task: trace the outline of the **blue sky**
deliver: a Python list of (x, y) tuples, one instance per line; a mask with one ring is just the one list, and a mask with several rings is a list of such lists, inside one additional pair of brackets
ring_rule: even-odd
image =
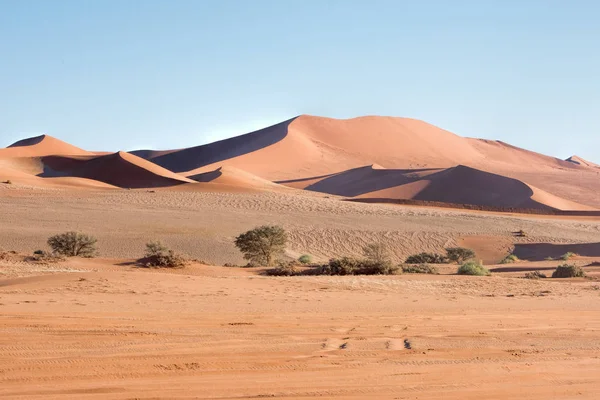
[(495, 139), (563, 158), (575, 154), (600, 163), (600, 22), (600, 2), (578, 0), (366, 1), (339, 0), (137, 1), (0, 0), (0, 145), (5, 146), (23, 137), (47, 133), (86, 149), (107, 150), (146, 148), (172, 148), (195, 145), (251, 131), (303, 113), (342, 118), (364, 115), (386, 115), (419, 118), (464, 136)]

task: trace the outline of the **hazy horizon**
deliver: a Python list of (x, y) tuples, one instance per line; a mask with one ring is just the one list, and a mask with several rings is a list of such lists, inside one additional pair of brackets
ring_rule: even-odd
[(26, 137), (47, 134), (82, 148), (103, 151), (190, 147), (244, 134), (302, 114), (339, 118), (380, 115), (420, 119), (461, 136), (498, 140), (561, 159), (574, 155), (599, 163), (596, 149), (600, 146), (600, 82), (597, 78), (600, 56), (594, 51), (600, 32), (595, 16), (600, 12), (600, 4), (583, 0), (568, 2), (538, 0), (493, 2), (467, 1), (448, 2), (354, 1), (253, 2), (223, 1), (165, 1), (84, 3), (72, 0), (53, 2), (0, 0), (0, 52), (5, 56), (0, 67), (1, 146), (7, 146)]

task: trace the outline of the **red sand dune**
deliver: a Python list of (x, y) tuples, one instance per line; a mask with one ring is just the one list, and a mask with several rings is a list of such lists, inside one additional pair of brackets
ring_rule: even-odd
[(215, 183), (224, 185), (235, 186), (242, 188), (278, 190), (290, 190), (290, 189), (246, 172), (233, 167), (220, 167), (215, 170), (188, 177), (199, 183)]
[(76, 177), (90, 179), (121, 187), (135, 188), (172, 186), (199, 181), (216, 185), (264, 190), (281, 189), (281, 185), (350, 197), (409, 199), (504, 207), (549, 208), (582, 210), (600, 208), (600, 172), (593, 164), (576, 157), (563, 160), (522, 149), (497, 141), (465, 138), (415, 119), (370, 116), (343, 120), (303, 115), (255, 132), (205, 145), (182, 149), (161, 151), (143, 150), (130, 153), (101, 154), (87, 152), (48, 136), (26, 139), (0, 151), (0, 165), (7, 175), (21, 173), (44, 177)]
[[(413, 179), (428, 170), (438, 171), (462, 165), (484, 173), (505, 176), (513, 185), (504, 184), (493, 191), (517, 189), (518, 199), (509, 200), (514, 194), (507, 192), (497, 196), (488, 193), (482, 198), (468, 198), (470, 204), (490, 203), (499, 197), (501, 203), (543, 205), (563, 209), (573, 207), (580, 209), (600, 207), (600, 180), (596, 171), (578, 164), (518, 148), (499, 141), (464, 138), (421, 121), (411, 119), (373, 116), (342, 120), (303, 115), (268, 128), (208, 145), (162, 152), (141, 151), (136, 153), (158, 164), (190, 177), (212, 171), (221, 166), (234, 167), (264, 179), (296, 188), (307, 188), (328, 193), (354, 196), (385, 189), (384, 195), (393, 198), (412, 198), (421, 193), (432, 193), (432, 189), (426, 189), (426, 181)], [(434, 191), (445, 199), (464, 198), (453, 188), (477, 186), (478, 183), (447, 182), (443, 184), (438, 180), (436, 184), (445, 189)], [(365, 170), (364, 165), (377, 164), (382, 171)], [(443, 180), (466, 178), (456, 172)]]
[(42, 135), (40, 136), (34, 137), (22, 140), (15, 143), (4, 149), (0, 149), (0, 158), (13, 157), (37, 157), (51, 155), (91, 155), (92, 153), (81, 149), (55, 138), (47, 135)]
[(570, 157), (565, 161), (570, 162), (579, 165), (594, 168), (600, 168), (600, 165), (590, 162), (582, 158), (575, 155)]
[(134, 155), (124, 152), (119, 152), (109, 155), (90, 157), (79, 157), (49, 156), (43, 158), (45, 169), (43, 176), (49, 177), (64, 176), (72, 176), (96, 180), (123, 188), (145, 188), (164, 187), (194, 182), (193, 181)]

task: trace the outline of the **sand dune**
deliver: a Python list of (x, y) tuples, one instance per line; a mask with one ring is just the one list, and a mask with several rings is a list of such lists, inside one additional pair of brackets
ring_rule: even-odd
[(258, 189), (269, 189), (274, 190), (281, 189), (285, 190), (286, 188), (282, 186), (233, 167), (219, 167), (213, 171), (202, 173), (188, 177), (191, 179), (198, 182), (206, 183), (210, 182), (225, 185)]
[[(523, 149), (499, 141), (465, 138), (415, 119), (370, 116), (343, 120), (303, 115), (271, 127), (248, 134), (203, 146), (162, 152), (142, 151), (135, 153), (174, 171), (192, 177), (212, 171), (223, 166), (237, 168), (264, 179), (292, 187), (348, 196), (355, 196), (382, 190), (378, 195), (394, 198), (413, 198), (420, 193), (433, 194), (432, 189), (426, 190), (427, 182), (415, 180), (415, 176), (430, 170), (439, 171), (461, 165), (486, 173), (508, 177), (504, 182), (522, 181), (511, 185), (503, 184), (497, 189), (518, 190), (515, 194), (507, 192), (486, 195), (486, 204), (500, 197), (502, 204), (520, 204), (534, 206), (553, 203), (563, 209), (573, 206), (579, 209), (600, 207), (600, 180), (595, 172), (582, 163), (562, 160)], [(466, 199), (459, 194), (444, 193), (443, 199), (460, 199), (479, 205), (482, 201)], [(451, 191), (463, 184), (448, 182), (442, 186)], [(363, 166), (379, 164), (381, 171), (376, 172)], [(454, 173), (457, 179), (463, 179), (462, 175)], [(516, 195), (520, 200), (507, 200)]]
[(92, 153), (81, 149), (55, 138), (47, 135), (43, 135), (35, 137), (29, 138), (17, 142), (4, 149), (0, 149), (0, 158), (11, 157), (38, 157), (50, 155), (91, 155)]
[(49, 156), (43, 158), (45, 169), (42, 177), (72, 176), (91, 179), (106, 183), (123, 188), (140, 188), (161, 187), (192, 183), (193, 181), (172, 172), (134, 155), (123, 152), (119, 152), (109, 155), (93, 157), (79, 157)]
[(349, 197), (419, 200), (502, 207), (549, 208), (564, 210), (586, 210), (600, 208), (600, 171), (597, 166), (576, 156), (563, 160), (518, 148), (500, 141), (465, 138), (415, 119), (371, 116), (343, 120), (302, 115), (264, 129), (202, 146), (166, 151), (147, 150), (110, 154), (88, 152), (46, 135), (20, 141), (0, 151), (0, 164), (4, 175), (25, 178), (29, 175), (43, 177), (74, 177), (85, 178), (124, 188), (167, 187), (196, 182), (238, 189), (281, 190), (283, 186)]
[(570, 157), (565, 161), (570, 162), (579, 165), (594, 168), (600, 168), (600, 165), (590, 162), (582, 158), (575, 155)]

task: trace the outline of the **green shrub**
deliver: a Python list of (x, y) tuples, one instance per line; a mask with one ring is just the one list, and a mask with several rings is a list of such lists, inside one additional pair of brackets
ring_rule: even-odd
[(564, 278), (581, 277), (585, 277), (586, 275), (583, 269), (579, 266), (567, 264), (562, 264), (564, 265), (559, 265), (552, 275), (552, 278)]
[(403, 265), (402, 268), (402, 272), (404, 273), (415, 274), (439, 274), (439, 273), (436, 267), (426, 264), (421, 264), (417, 265)]
[(473, 259), (475, 255), (474, 251), (470, 249), (459, 247), (452, 248), (446, 248), (447, 257), (451, 262), (458, 263), (463, 263), (468, 260)]
[(96, 256), (97, 251), (96, 247), (97, 239), (89, 235), (72, 231), (61, 234), (55, 235), (49, 238), (47, 243), (50, 246), (54, 253), (69, 257), (73, 257), (77, 256), (89, 258)]
[(507, 256), (499, 263), (502, 264), (507, 264), (514, 263), (519, 261), (519, 259), (516, 255), (512, 254), (511, 254)]
[(279, 226), (265, 226), (255, 228), (240, 235), (235, 240), (235, 246), (244, 254), (244, 258), (254, 263), (270, 267), (273, 263), (276, 255), (283, 253), (287, 240), (287, 235), (284, 229)]
[(439, 254), (422, 252), (418, 254), (409, 256), (404, 263), (409, 264), (425, 264), (429, 263), (434, 264), (444, 264), (449, 262), (447, 257)]
[(534, 280), (547, 278), (548, 277), (544, 274), (538, 271), (532, 271), (534, 272), (529, 272), (524, 275), (524, 278), (527, 279), (532, 279)]
[(154, 242), (150, 242), (146, 244), (146, 250), (144, 258), (140, 260), (140, 263), (147, 267), (172, 268), (184, 267), (188, 261), (184, 256), (177, 254), (159, 241)]
[(312, 262), (312, 258), (310, 255), (304, 254), (306, 255), (301, 255), (298, 259), (298, 261), (302, 264), (309, 264)]
[(572, 258), (573, 257), (577, 256), (577, 254), (572, 252), (568, 252), (564, 254), (559, 258), (562, 259), (564, 261), (566, 261)]
[(486, 276), (491, 275), (490, 271), (486, 268), (479, 262), (473, 261), (467, 261), (459, 267), (457, 273), (460, 275)]

